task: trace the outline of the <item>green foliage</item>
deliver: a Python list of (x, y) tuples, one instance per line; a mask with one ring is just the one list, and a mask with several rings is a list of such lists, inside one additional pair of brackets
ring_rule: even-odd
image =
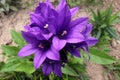
[(72, 7), (79, 6), (82, 2), (82, 0), (67, 0), (67, 2), (71, 8)]
[(110, 64), (114, 63), (116, 60), (112, 57), (105, 53), (107, 52), (104, 50), (97, 49), (95, 48), (91, 48), (90, 51), (90, 61), (91, 61), (97, 64), (104, 64), (102, 65)]
[[(4, 66), (2, 66), (1, 71), (2, 72), (9, 72), (14, 71), (14, 70), (18, 65), (19, 67), (19, 61), (15, 61), (19, 59), (14, 59), (14, 62), (13, 60), (9, 62), (9, 61), (4, 64)], [(12, 59), (11, 57), (10, 59)], [(13, 58), (14, 58), (14, 57), (13, 56)]]
[(98, 4), (102, 4), (102, 1), (100, 0), (67, 0), (67, 2), (70, 7), (80, 6), (84, 5), (83, 6), (95, 5)]
[(91, 22), (92, 22), (94, 27), (93, 28), (92, 35), (99, 39), (101, 39), (103, 37), (107, 37), (112, 38), (119, 39), (119, 38), (114, 28), (113, 29), (114, 24), (118, 23), (119, 21), (120, 23), (119, 14), (117, 13), (111, 14), (113, 13), (113, 9), (111, 5), (107, 10), (103, 11), (96, 10), (98, 11), (96, 13), (92, 10), (93, 19), (92, 17)]
[(21, 33), (16, 32), (13, 30), (11, 30), (11, 35), (13, 40), (19, 47), (23, 47), (26, 43), (23, 38), (21, 34)]
[(17, 47), (13, 46), (9, 46), (5, 45), (7, 46), (3, 45), (2, 48), (4, 54), (5, 52), (5, 55), (10, 56), (16, 56), (18, 52), (20, 49)]
[[(80, 80), (90, 80), (90, 78), (89, 77), (88, 74), (86, 73), (86, 64), (84, 63), (84, 58), (81, 56), (81, 58), (77, 58), (77, 57), (71, 57), (71, 56), (69, 56), (69, 60), (68, 62), (67, 65), (66, 65), (62, 69), (63, 74), (67, 75), (67, 76), (70, 76), (67, 78), (67, 80), (73, 80), (73, 79), (76, 79), (77, 80), (77, 79), (80, 79)], [(76, 79), (76, 78), (78, 78)], [(63, 80), (64, 80), (64, 79)]]
[[(79, 6), (82, 2), (82, 0), (66, 0), (69, 6), (72, 7)], [(52, 3), (56, 6), (59, 4), (59, 0), (56, 0)]]
[(4, 13), (7, 14), (12, 11), (17, 11), (18, 9), (19, 7), (20, 9), (20, 0), (0, 0), (0, 13)]
[(100, 0), (85, 0), (85, 4), (88, 5), (94, 5), (99, 3), (100, 5), (102, 1)]
[(70, 66), (66, 65), (66, 66), (62, 68), (62, 72), (67, 75), (75, 76), (79, 76)]
[(34, 72), (35, 70), (33, 66), (33, 62), (28, 60), (29, 59), (19, 58), (16, 56), (13, 57), (8, 57), (8, 58), (7, 62), (3, 65), (0, 72), (13, 72), (14, 71), (19, 72), (23, 72), (27, 74), (30, 74)]
[(20, 72), (24, 72), (28, 74), (30, 74), (34, 72), (35, 70), (33, 66), (33, 62), (29, 61), (25, 61), (27, 62), (21, 62), (19, 66), (16, 67), (15, 71)]
[(98, 1), (99, 0), (86, 0), (87, 3), (94, 3)]

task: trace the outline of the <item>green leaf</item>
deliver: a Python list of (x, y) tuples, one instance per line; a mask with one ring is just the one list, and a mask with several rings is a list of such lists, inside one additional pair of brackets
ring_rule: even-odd
[(98, 24), (101, 25), (101, 21), (102, 19), (101, 14), (99, 10), (97, 10), (97, 12), (98, 16), (97, 14), (98, 20)]
[(108, 28), (107, 29), (107, 30), (112, 37), (118, 40), (119, 40), (119, 38), (114, 28), (110, 27)]
[(66, 66), (62, 68), (62, 72), (65, 74), (72, 76), (79, 76), (72, 68), (67, 65)]
[[(14, 71), (16, 67), (20, 65), (20, 59), (22, 58), (17, 57), (15, 57), (11, 56), (13, 57), (8, 57), (8, 60), (7, 61), (1, 69), (1, 72), (7, 72)], [(22, 60), (23, 60), (24, 59), (22, 59)]]
[(100, 28), (104, 28), (108, 26), (106, 24), (102, 24), (100, 27)]
[(9, 4), (6, 3), (4, 6), (5, 10), (8, 12), (10, 8)]
[(111, 24), (112, 25), (120, 22), (120, 19), (116, 19), (112, 21)]
[(74, 64), (70, 65), (78, 72), (81, 73), (82, 72), (86, 72), (85, 67), (85, 65), (83, 64)]
[(110, 18), (110, 23), (111, 23), (115, 20), (119, 18), (119, 14), (117, 13), (113, 14)]
[(91, 9), (91, 10), (94, 20), (98, 20), (98, 18), (94, 11)]
[(3, 51), (6, 55), (13, 56), (17, 56), (18, 52), (20, 49), (18, 47), (12, 46), (3, 45), (1, 46)]
[(84, 62), (83, 58), (80, 58), (74, 57), (70, 59), (70, 63), (77, 63), (84, 64)]
[[(28, 74), (30, 74), (34, 72), (35, 70), (33, 66), (33, 62), (25, 60), (21, 58), (12, 57), (7, 63), (6, 62), (4, 66), (2, 66), (1, 71), (2, 72), (9, 72), (13, 71), (24, 72)], [(22, 60), (22, 61), (21, 62), (21, 60)]]
[(11, 30), (11, 34), (13, 41), (17, 44), (19, 45), (17, 46), (23, 47), (26, 43), (21, 34), (22, 33), (17, 32), (13, 30)]
[(96, 37), (98, 39), (99, 39), (102, 33), (101, 29), (99, 29), (97, 34)]
[(0, 62), (0, 71), (1, 69), (4, 65), (5, 63), (4, 62)]
[(10, 9), (14, 11), (15, 11), (19, 10), (14, 6), (10, 6)]
[(109, 8), (107, 9), (109, 10), (104, 11), (108, 14), (105, 15), (105, 21), (109, 19), (110, 19), (110, 18), (112, 14), (113, 9), (112, 4), (111, 4)]
[(95, 63), (98, 64), (110, 64), (115, 62), (115, 59), (104, 52), (104, 51), (96, 49), (97, 48), (91, 48), (90, 51), (90, 60)]
[(5, 10), (2, 8), (0, 8), (0, 13), (4, 12)]
[(26, 72), (24, 73), (30, 74), (34, 72), (35, 70), (33, 66), (33, 62), (27, 61), (26, 62), (20, 63), (20, 65), (15, 68), (15, 71)]
[[(110, 7), (104, 11), (99, 11), (99, 9), (96, 13), (92, 10), (91, 9), (93, 17), (91, 20), (92, 24), (93, 22), (94, 27), (93, 28), (92, 35), (99, 39), (99, 40), (104, 36), (108, 36), (109, 38), (113, 38), (112, 37), (116, 39), (119, 37), (115, 34), (115, 31), (114, 31), (109, 30), (108, 32), (107, 28), (111, 27), (109, 28), (113, 27), (114, 24), (120, 22), (119, 18), (118, 13), (112, 14), (113, 13), (113, 9), (111, 4)], [(108, 35), (106, 35), (107, 32)], [(110, 36), (109, 34), (110, 32)]]
[(1, 3), (4, 5), (6, 2), (6, 0), (0, 0), (0, 4)]
[(16, 64), (22, 62), (26, 60), (26, 58), (24, 58), (16, 56), (11, 56), (13, 57), (8, 57), (7, 62), (8, 63), (12, 63)]
[(20, 65), (19, 63), (15, 64), (16, 63), (7, 63), (2, 67), (1, 72), (9, 72), (14, 71), (14, 69)]

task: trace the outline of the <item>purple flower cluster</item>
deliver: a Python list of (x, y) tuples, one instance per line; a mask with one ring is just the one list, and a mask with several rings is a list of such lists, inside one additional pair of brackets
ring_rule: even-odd
[(88, 52), (88, 47), (91, 46), (95, 45), (97, 43), (97, 39), (95, 38), (90, 36), (90, 35), (92, 28), (92, 24), (88, 22), (88, 18), (86, 17), (79, 18), (74, 20), (72, 20), (72, 18), (78, 10), (78, 7), (73, 7), (75, 8), (70, 9), (65, 0), (60, 0), (60, 2), (56, 9), (50, 2), (49, 0), (47, 0), (47, 1), (43, 3), (39, 3), (33, 14), (32, 12), (30, 15), (30, 19), (31, 23), (29, 25), (25, 26), (26, 31), (22, 31), (22, 35), (28, 44), (21, 49), (18, 54), (19, 57), (23, 57), (28, 56), (34, 54), (34, 61), (33, 59), (35, 69), (38, 69), (41, 65), (43, 74), (48, 75), (52, 72), (53, 72), (58, 76), (62, 76), (62, 72), (61, 69), (62, 65), (67, 62), (67, 52), (69, 52), (73, 55), (77, 57), (80, 57), (80, 49), (84, 49), (83, 50)]

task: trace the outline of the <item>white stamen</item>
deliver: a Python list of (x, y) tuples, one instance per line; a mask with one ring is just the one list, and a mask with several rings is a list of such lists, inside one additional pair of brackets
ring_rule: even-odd
[(45, 47), (41, 44), (39, 44), (38, 47), (43, 49)]
[(61, 35), (62, 36), (66, 35), (67, 33), (67, 31), (65, 29)]
[(44, 28), (48, 28), (49, 27), (47, 23), (44, 27)]

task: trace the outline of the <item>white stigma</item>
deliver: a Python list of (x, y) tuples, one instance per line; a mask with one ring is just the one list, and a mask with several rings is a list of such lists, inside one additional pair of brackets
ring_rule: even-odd
[(44, 28), (48, 28), (49, 27), (47, 23), (44, 27)]
[(65, 29), (61, 35), (62, 36), (66, 35), (67, 33), (67, 31)]

